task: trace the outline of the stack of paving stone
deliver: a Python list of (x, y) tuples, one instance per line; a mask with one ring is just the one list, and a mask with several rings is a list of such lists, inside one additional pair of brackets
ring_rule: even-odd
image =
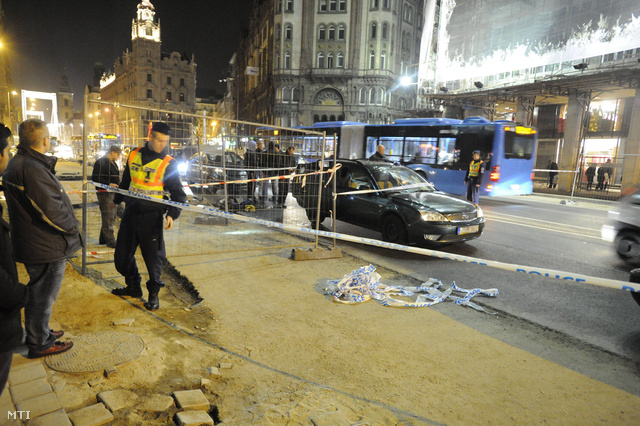
[(179, 426), (214, 425), (214, 421), (209, 415), (210, 403), (200, 389), (177, 391), (171, 396), (157, 394), (141, 398), (133, 392), (124, 389), (106, 390), (97, 394), (97, 403), (68, 413), (61, 405), (55, 392), (63, 389), (57, 389), (47, 381), (47, 373), (41, 360), (30, 360), (23, 363), (13, 363), (7, 386), (0, 399), (0, 413), (7, 413), (7, 419), (0, 419), (1, 425), (72, 426), (95, 426), (107, 424), (115, 419), (113, 413), (126, 408), (144, 412), (167, 412), (175, 404), (181, 410), (173, 417)]

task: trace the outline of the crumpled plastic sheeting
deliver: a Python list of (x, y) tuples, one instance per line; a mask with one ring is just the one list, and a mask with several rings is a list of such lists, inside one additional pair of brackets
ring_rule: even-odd
[[(439, 280), (431, 278), (426, 282), (417, 287), (411, 286), (388, 286), (379, 282), (381, 277), (376, 271), (374, 265), (369, 265), (360, 268), (346, 275), (340, 280), (334, 280), (327, 282), (326, 292), (331, 295), (333, 301), (348, 304), (356, 304), (372, 299), (380, 301), (384, 306), (399, 307), (425, 307), (432, 306), (450, 298), (454, 304), (468, 306), (477, 310), (486, 312), (482, 307), (470, 301), (472, 297), (480, 294), (491, 297), (496, 297), (499, 293), (497, 289), (482, 289), (478, 288), (470, 290), (462, 289), (453, 282), (450, 287), (443, 291), (440, 289), (445, 285)], [(411, 301), (397, 300), (399, 296), (411, 298), (416, 297)], [(461, 297), (452, 294), (454, 291), (465, 295)]]

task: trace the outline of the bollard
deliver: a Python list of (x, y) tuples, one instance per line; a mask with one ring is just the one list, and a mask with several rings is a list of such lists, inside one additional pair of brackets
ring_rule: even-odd
[[(635, 283), (640, 283), (640, 268), (638, 268), (631, 271), (629, 281)], [(635, 301), (640, 305), (640, 293), (638, 292), (631, 292), (631, 294)]]

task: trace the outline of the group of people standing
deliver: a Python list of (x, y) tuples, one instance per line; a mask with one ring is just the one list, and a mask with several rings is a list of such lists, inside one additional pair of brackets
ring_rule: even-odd
[[(281, 152), (279, 144), (270, 140), (265, 150), (263, 141), (256, 142), (252, 139), (249, 143), (245, 153), (244, 164), (247, 169), (249, 179), (272, 178), (268, 180), (252, 181), (248, 182), (248, 199), (261, 202), (272, 201), (278, 206), (284, 206), (289, 189), (290, 179), (276, 178), (274, 177), (278, 176), (288, 175), (294, 172), (297, 166), (297, 160), (294, 154), (295, 150), (293, 146), (289, 146), (285, 152)], [(272, 196), (268, 197), (270, 188)]]
[(594, 179), (597, 175), (597, 183), (595, 189), (596, 191), (600, 190), (605, 191), (608, 189), (613, 172), (612, 167), (611, 159), (607, 159), (605, 163), (596, 169), (596, 163), (591, 163), (585, 172), (585, 176), (587, 180), (587, 185), (586, 189), (589, 190), (592, 188)]
[[(24, 326), (29, 359), (65, 352), (73, 347), (73, 341), (59, 341), (65, 331), (49, 329), (49, 321), (63, 281), (67, 262), (84, 245), (71, 201), (55, 175), (56, 157), (46, 155), (50, 148), (50, 136), (46, 123), (38, 119), (28, 119), (19, 125), (19, 143), (16, 154), (10, 161), (10, 148), (13, 140), (10, 129), (0, 123), (0, 173), (3, 177), (3, 185), (0, 189), (5, 194), (9, 216), (9, 224), (2, 217), (2, 206), (0, 211), (0, 393), (5, 388), (14, 349), (22, 343), (23, 331), (20, 312), (24, 307)], [(159, 308), (158, 292), (165, 285), (161, 280), (162, 265), (165, 258), (163, 231), (171, 229), (181, 210), (177, 207), (113, 192), (99, 192), (98, 196), (102, 217), (100, 243), (115, 247), (114, 259), (115, 267), (125, 278), (125, 287), (114, 289), (112, 293), (119, 296), (142, 297), (141, 278), (135, 258), (135, 252), (139, 246), (150, 276), (147, 285), (149, 296), (144, 306), (151, 311)], [(121, 180), (116, 162), (120, 154), (119, 147), (112, 147), (107, 154), (95, 163), (93, 181), (146, 195), (158, 201), (166, 199), (178, 202), (186, 201), (175, 160), (164, 152), (170, 138), (170, 128), (166, 123), (156, 122), (151, 127), (148, 141), (144, 147), (133, 150), (127, 159)], [(125, 207), (117, 238), (114, 237), (113, 225), (118, 205), (124, 201)], [(24, 263), (29, 278), (27, 285), (20, 284), (15, 262)]]

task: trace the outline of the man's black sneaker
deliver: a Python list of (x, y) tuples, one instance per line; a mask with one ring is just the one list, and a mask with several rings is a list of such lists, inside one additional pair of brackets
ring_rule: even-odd
[(112, 290), (111, 293), (118, 296), (125, 296), (138, 298), (142, 297), (142, 289), (138, 287), (138, 288), (127, 286), (128, 287), (117, 288)]

